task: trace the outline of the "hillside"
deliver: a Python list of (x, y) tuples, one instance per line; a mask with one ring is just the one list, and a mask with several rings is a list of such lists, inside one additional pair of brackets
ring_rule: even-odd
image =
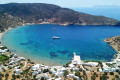
[(17, 17), (14, 17), (6, 13), (0, 13), (0, 32), (3, 32), (5, 28), (11, 27), (15, 27), (23, 24), (24, 22), (24, 21)]
[[(96, 16), (83, 13), (77, 12), (73, 10), (66, 8), (62, 8), (62, 7), (50, 4), (36, 3), (10, 3), (8, 4), (0, 4), (0, 13), (4, 14), (7, 13), (7, 14), (12, 16), (12, 20), (13, 22), (9, 24), (15, 23), (16, 24), (20, 21), (20, 20), (25, 22), (26, 23), (37, 23), (35, 24), (39, 23), (46, 22), (58, 24), (65, 25), (72, 25), (70, 24), (75, 25), (119, 25), (118, 22), (119, 21), (111, 18), (109, 18), (102, 16)], [(3, 21), (5, 23), (7, 20), (9, 23), (10, 19), (10, 18), (8, 19), (7, 19), (3, 17), (2, 17), (0, 23), (2, 23), (1, 21)], [(8, 23), (5, 24), (7, 25), (2, 25), (0, 24), (0, 25), (4, 27), (8, 26)], [(16, 20), (17, 17), (18, 20)], [(15, 22), (14, 21), (15, 19)]]

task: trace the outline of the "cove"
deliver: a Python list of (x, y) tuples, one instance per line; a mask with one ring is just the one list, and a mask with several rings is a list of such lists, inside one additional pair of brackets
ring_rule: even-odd
[[(26, 58), (26, 59), (30, 59), (37, 62), (49, 65), (62, 65), (68, 62), (72, 59), (73, 55), (73, 52), (76, 52), (78, 56), (79, 55), (80, 55), (82, 60), (88, 60), (97, 61), (95, 60), (104, 61), (110, 61), (113, 57), (113, 56), (116, 52), (110, 45), (104, 42), (104, 39), (108, 37), (116, 36), (120, 35), (120, 27), (114, 26), (76, 26), (78, 25), (63, 26), (52, 24), (42, 24), (38, 25), (28, 25), (15, 28), (10, 30), (3, 35), (2, 39), (2, 43), (3, 45), (8, 47), (11, 51), (16, 53)], [(53, 36), (57, 36), (61, 38), (59, 39), (52, 39)]]

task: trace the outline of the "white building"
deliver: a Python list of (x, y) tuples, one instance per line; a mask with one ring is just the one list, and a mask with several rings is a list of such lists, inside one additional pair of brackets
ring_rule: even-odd
[[(54, 74), (59, 77), (63, 76), (64, 75), (64, 71), (68, 69), (67, 68), (60, 66), (52, 66), (50, 70), (52, 73), (53, 74)], [(55, 71), (55, 69), (56, 69), (56, 70)]]
[(62, 78), (56, 78), (58, 79), (54, 79), (57, 80), (62, 80)]
[(41, 73), (41, 70), (36, 70), (38, 71), (34, 71), (32, 75), (36, 75)]
[(16, 69), (13, 71), (17, 74), (20, 74), (21, 72), (21, 70), (20, 69)]
[(89, 62), (85, 63), (82, 63), (83, 65), (95, 67), (99, 65), (98, 62)]
[(74, 78), (75, 75), (74, 74), (70, 74), (66, 76), (69, 76), (67, 77)]
[(32, 65), (31, 70), (35, 70), (33, 71), (38, 70), (40, 69), (40, 64), (37, 64), (33, 66)]
[(64, 72), (56, 72), (55, 75), (59, 77), (62, 77), (64, 74)]
[(49, 75), (45, 73), (43, 74), (39, 74), (35, 77), (38, 79), (41, 79), (43, 77), (48, 80), (49, 79)]
[(76, 66), (74, 65), (72, 63), (70, 64), (69, 65), (70, 68), (74, 68)]
[(75, 67), (74, 69), (73, 67), (73, 71), (79, 71), (79, 68)]
[(75, 51), (74, 54), (74, 58), (73, 56), (72, 64), (81, 64), (81, 60), (79, 55), (76, 55)]
[(103, 65), (103, 71), (106, 72), (110, 72), (111, 70), (112, 69), (105, 64), (107, 63), (102, 63)]
[(99, 72), (102, 72), (102, 69), (100, 67)]
[(75, 74), (68, 74), (70, 75), (66, 75), (71, 78), (77, 78), (75, 79), (80, 80), (80, 78), (79, 77), (74, 75)]
[(1, 53), (4, 54), (2, 53), (7, 53), (7, 49), (1, 50), (3, 49), (0, 49), (0, 53)]

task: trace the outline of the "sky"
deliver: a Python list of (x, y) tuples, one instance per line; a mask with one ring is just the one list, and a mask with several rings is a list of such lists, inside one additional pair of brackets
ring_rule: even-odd
[(13, 2), (18, 3), (46, 3), (58, 5), (62, 7), (70, 7), (68, 8), (73, 7), (86, 7), (101, 6), (107, 5), (116, 6), (120, 6), (120, 0), (0, 0), (0, 4), (11, 3)]

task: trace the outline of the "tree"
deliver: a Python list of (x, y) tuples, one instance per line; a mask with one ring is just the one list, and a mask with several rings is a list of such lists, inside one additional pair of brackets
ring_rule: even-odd
[(49, 72), (49, 69), (45, 69), (44, 68), (43, 73)]
[(105, 75), (107, 75), (107, 72), (104, 72)]
[(100, 80), (103, 80), (102, 76), (100, 76)]
[(120, 71), (118, 73), (120, 76)]
[(55, 71), (58, 71), (56, 70), (58, 69), (54, 68)]
[(0, 80), (2, 80), (2, 77), (0, 75)]
[(43, 78), (42, 76), (40, 80), (45, 80), (44, 76)]
[(104, 74), (100, 77), (100, 80), (107, 80), (108, 76)]
[(29, 60), (28, 58), (28, 62), (31, 62), (30, 58)]
[(6, 72), (5, 77), (8, 78), (9, 76), (8, 72), (7, 74)]
[(78, 79), (74, 77), (73, 80), (77, 80)]
[(97, 68), (97, 72), (99, 72), (99, 68)]
[(86, 75), (86, 71), (83, 70), (83, 75)]
[(102, 66), (103, 68), (102, 62), (98, 61), (98, 62), (102, 69)]
[(28, 68), (24, 70), (23, 69), (23, 73), (28, 73), (28, 71), (29, 71), (31, 67)]
[(8, 47), (4, 46), (0, 49), (8, 49), (6, 48)]
[(1, 28), (2, 28), (1, 24), (0, 27)]
[(16, 79), (16, 77), (14, 73), (12, 76), (13, 79)]
[(34, 75), (33, 78), (36, 79), (36, 75)]
[(116, 78), (119, 78), (119, 75), (115, 75)]
[(116, 70), (116, 72), (119, 72), (119, 70)]
[(0, 77), (4, 77), (4, 74), (0, 73)]
[(64, 72), (64, 76), (67, 76), (68, 75), (68, 71), (66, 69)]
[(95, 80), (97, 78), (94, 76), (95, 75), (91, 76), (91, 80)]
[(110, 72), (110, 75), (114, 75), (114, 73), (112, 72)]
[(68, 65), (72, 62), (69, 62), (65, 64), (64, 67), (68, 67)]
[(20, 75), (16, 75), (16, 78), (20, 78), (21, 76)]
[(78, 72), (77, 70), (75, 73), (75, 76), (81, 77), (80, 74), (79, 70)]

